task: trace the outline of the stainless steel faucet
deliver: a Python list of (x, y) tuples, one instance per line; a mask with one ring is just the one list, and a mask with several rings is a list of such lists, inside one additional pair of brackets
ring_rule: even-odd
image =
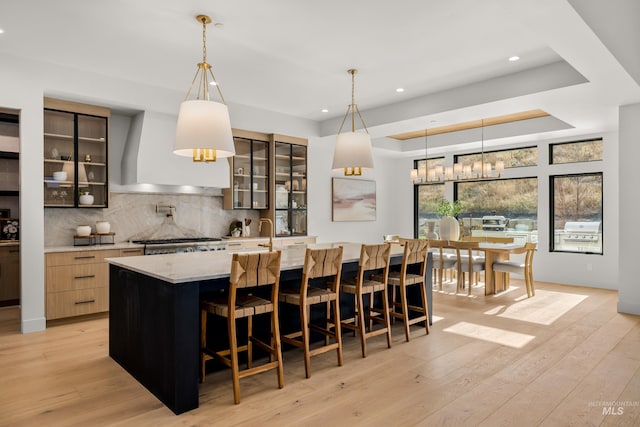
[(268, 245), (262, 244), (258, 245), (261, 246), (266, 247), (268, 246), (270, 252), (273, 251), (273, 242), (274, 226), (272, 220), (268, 218), (260, 218), (259, 221), (258, 228), (258, 232), (261, 232), (263, 222), (267, 222), (268, 223), (270, 227), (269, 234), (269, 241)]

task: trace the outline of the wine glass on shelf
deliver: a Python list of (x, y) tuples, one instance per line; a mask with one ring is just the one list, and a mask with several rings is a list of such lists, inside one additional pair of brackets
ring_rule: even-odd
[(61, 201), (63, 205), (65, 204), (65, 200), (68, 194), (67, 195), (67, 191), (61, 189), (60, 194)]

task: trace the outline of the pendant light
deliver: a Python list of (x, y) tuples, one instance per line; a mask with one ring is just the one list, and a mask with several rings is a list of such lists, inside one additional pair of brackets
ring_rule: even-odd
[[(219, 85), (214, 77), (212, 69), (206, 58), (206, 25), (212, 22), (211, 17), (199, 14), (196, 18), (202, 25), (203, 55), (202, 62), (198, 63), (196, 72), (185, 98), (180, 107), (178, 118), (173, 152), (177, 155), (192, 157), (194, 162), (215, 162), (217, 158), (229, 157), (234, 155), (235, 151), (228, 109)], [(215, 86), (222, 102), (211, 101), (209, 95), (210, 84)], [(195, 93), (195, 99), (190, 99), (193, 89)]]
[[(361, 114), (355, 101), (354, 91), (356, 69), (349, 69), (348, 71), (351, 75), (352, 82), (351, 101), (338, 132), (334, 154), (332, 170), (343, 170), (345, 176), (362, 175), (362, 170), (365, 169), (373, 168), (373, 161), (372, 154), (371, 139)], [(355, 132), (355, 118), (356, 112), (361, 122), (365, 132)], [(349, 114), (351, 114), (351, 131), (342, 133), (342, 129)]]

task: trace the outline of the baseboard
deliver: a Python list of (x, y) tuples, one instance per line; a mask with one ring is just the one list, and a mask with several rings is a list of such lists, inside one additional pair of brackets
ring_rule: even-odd
[(636, 303), (631, 303), (627, 301), (620, 301), (619, 299), (617, 306), (617, 310), (619, 313), (623, 313), (636, 315), (640, 315), (640, 304)]
[(46, 326), (46, 320), (44, 316), (40, 318), (22, 320), (21, 325), (21, 330), (23, 334), (41, 331), (45, 330)]

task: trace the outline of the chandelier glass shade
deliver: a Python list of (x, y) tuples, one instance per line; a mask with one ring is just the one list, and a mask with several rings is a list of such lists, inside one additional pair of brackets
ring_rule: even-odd
[[(211, 23), (211, 18), (205, 15), (199, 15), (195, 18), (202, 23), (203, 55), (202, 62), (198, 63), (196, 72), (185, 98), (180, 106), (173, 152), (177, 155), (191, 157), (194, 162), (215, 162), (217, 158), (226, 158), (234, 155), (235, 151), (228, 109), (221, 91), (220, 86), (214, 76), (211, 65), (206, 61), (206, 25)], [(211, 85), (216, 87), (222, 102), (210, 101), (209, 89)], [(196, 99), (191, 99), (193, 91)]]
[[(355, 69), (348, 70), (352, 77), (352, 103), (349, 105), (337, 135), (332, 167), (333, 170), (343, 170), (345, 176), (357, 175), (362, 175), (363, 169), (369, 169), (373, 168), (373, 161), (371, 139), (363, 119), (357, 105), (354, 100), (354, 77), (357, 70)], [(351, 132), (341, 132), (346, 120), (350, 115), (351, 121)], [(365, 131), (355, 131), (355, 115), (357, 114)]]

